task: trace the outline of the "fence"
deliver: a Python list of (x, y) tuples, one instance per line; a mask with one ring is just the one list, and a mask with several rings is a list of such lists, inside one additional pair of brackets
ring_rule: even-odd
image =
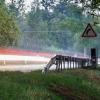
[(90, 66), (90, 62), (91, 62), (89, 58), (81, 58), (68, 56), (56, 55), (55, 57), (51, 58), (51, 59), (47, 65), (44, 70), (44, 72), (47, 72), (52, 65), (55, 64), (56, 66), (56, 70), (62, 70), (66, 68), (66, 65), (68, 69), (70, 69), (74, 68), (72, 69), (77, 68), (88, 68)]

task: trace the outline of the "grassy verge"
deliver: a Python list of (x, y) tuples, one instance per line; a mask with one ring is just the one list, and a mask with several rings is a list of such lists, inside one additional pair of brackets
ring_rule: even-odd
[(78, 69), (76, 70), (66, 70), (62, 72), (56, 72), (52, 71), (45, 75), (41, 74), (41, 71), (37, 71), (28, 73), (14, 72), (0, 72), (0, 100), (100, 100), (100, 71), (94, 70), (86, 70)]

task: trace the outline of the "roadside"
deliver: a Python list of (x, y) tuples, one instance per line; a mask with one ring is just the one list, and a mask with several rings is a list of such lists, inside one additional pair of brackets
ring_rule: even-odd
[(74, 69), (76, 70), (65, 70), (61, 72), (52, 71), (48, 71), (50, 72), (46, 74), (42, 74), (41, 71), (36, 71), (24, 73), (20, 72), (0, 72), (0, 100), (68, 100), (100, 100), (100, 71), (96, 70)]

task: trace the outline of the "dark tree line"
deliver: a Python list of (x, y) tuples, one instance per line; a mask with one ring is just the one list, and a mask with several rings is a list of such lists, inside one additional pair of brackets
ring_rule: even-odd
[[(17, 46), (16, 47), (28, 49), (37, 50), (45, 50), (49, 51), (49, 50), (53, 51), (60, 50), (66, 50), (70, 49), (75, 50), (75, 48), (78, 48), (79, 50), (83, 50), (84, 46), (87, 47), (90, 45), (92, 46), (94, 45), (99, 47), (99, 33), (100, 31), (99, 26), (100, 28), (99, 22), (100, 20), (98, 12), (100, 9), (100, 4), (99, 0), (56, 0), (41, 0), (43, 1), (37, 0), (33, 0), (31, 8), (31, 10), (27, 12), (25, 12), (25, 0), (11, 0), (11, 3), (7, 4), (5, 4), (4, 0), (0, 0), (2, 5), (0, 5), (4, 8), (0, 10), (0, 15), (5, 14), (7, 14), (3, 16), (6, 16), (6, 19), (10, 19), (10, 21), (7, 20), (8, 21), (8, 27), (7, 24), (6, 24), (7, 28), (6, 27), (1, 27), (1, 29), (0, 31), (3, 31), (3, 38), (0, 39), (1, 43), (2, 44), (6, 46), (15, 46), (17, 43)], [(98, 38), (97, 38), (91, 42), (88, 46), (88, 40), (87, 40), (80, 38), (81, 34), (84, 30), (85, 26), (86, 28), (87, 23), (91, 23), (91, 24), (98, 34)], [(4, 19), (4, 23), (6, 23), (5, 20)], [(7, 33), (9, 33), (9, 37)], [(9, 27), (9, 30), (7, 29)]]

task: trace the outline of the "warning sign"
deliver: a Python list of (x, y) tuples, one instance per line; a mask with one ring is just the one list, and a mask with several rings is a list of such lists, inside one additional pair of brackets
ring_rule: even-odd
[(86, 28), (82, 35), (82, 37), (96, 37), (97, 35), (90, 24), (91, 23), (89, 23)]

